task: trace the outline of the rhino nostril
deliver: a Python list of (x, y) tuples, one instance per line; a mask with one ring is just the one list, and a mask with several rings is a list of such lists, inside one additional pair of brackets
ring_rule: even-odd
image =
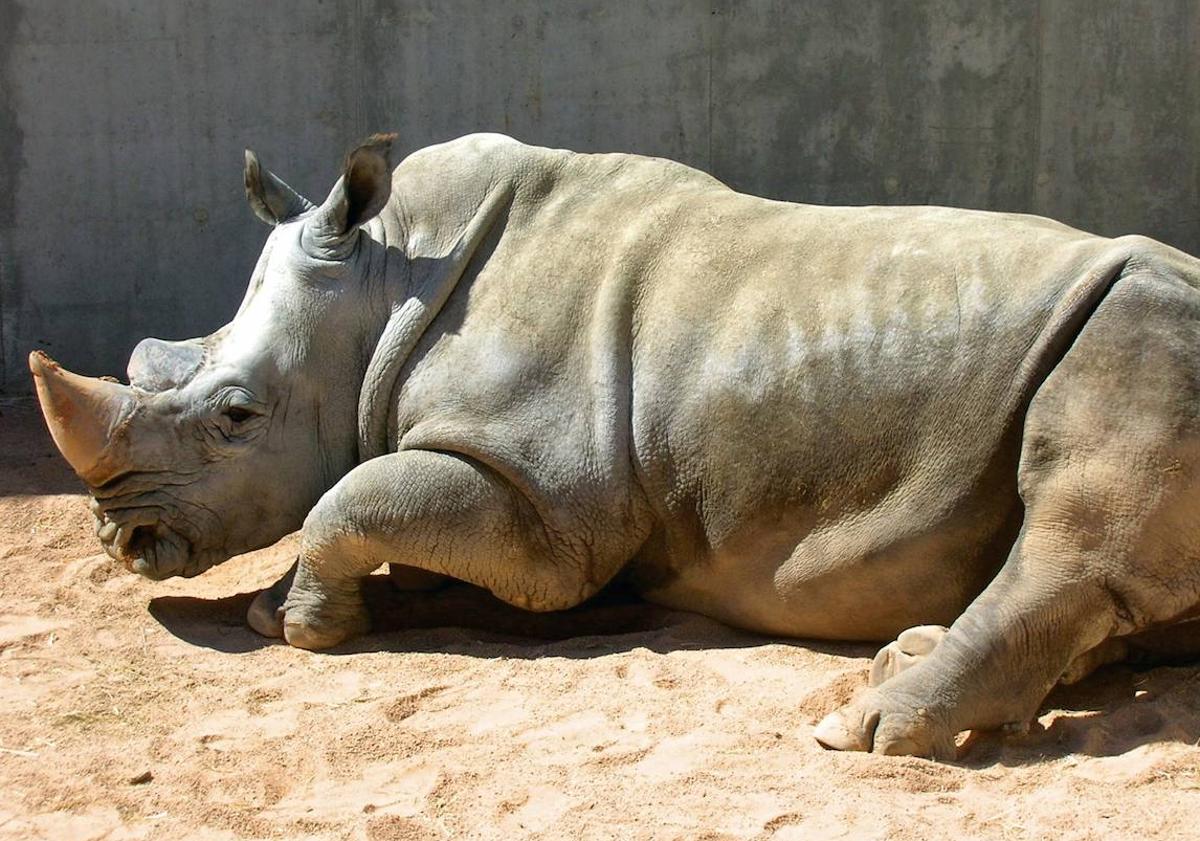
[(147, 549), (152, 547), (155, 541), (156, 530), (154, 526), (138, 526), (134, 528), (128, 543), (127, 554), (133, 557), (144, 557)]

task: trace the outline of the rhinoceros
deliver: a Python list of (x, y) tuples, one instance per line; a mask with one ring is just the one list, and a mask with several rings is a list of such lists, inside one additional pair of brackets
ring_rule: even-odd
[(707, 174), (665, 159), (540, 148), (488, 133), (418, 150), (392, 170), (389, 135), (375, 135), (351, 152), (329, 196), (316, 207), (246, 154), (244, 180), (251, 209), (272, 228), (235, 317), (211, 336), (179, 342), (144, 339), (131, 354), (127, 384), (71, 374), (39, 352), (29, 360), (52, 438), (90, 491), (101, 544), (134, 571), (154, 579), (192, 575), (302, 528), (298, 561), (286, 578), (256, 597), (247, 619), (255, 630), (307, 649), (326, 649), (369, 629), (360, 580), (384, 563), (414, 588), (458, 578), (532, 612), (570, 609), (623, 575), (647, 600), (774, 636), (885, 642), (865, 691), (820, 722), (813, 735), (828, 748), (946, 757), (964, 729), (1020, 729), (1054, 685), (1123, 655), (1129, 636), (1186, 619), (1200, 599), (1200, 262), (1146, 237), (1101, 238), (1040, 217), (932, 207), (846, 207), (793, 204), (739, 194)]

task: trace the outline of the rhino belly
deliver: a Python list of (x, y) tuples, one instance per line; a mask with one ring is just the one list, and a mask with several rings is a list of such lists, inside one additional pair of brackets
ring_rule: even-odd
[(896, 512), (887, 505), (812, 531), (789, 546), (782, 540), (763, 539), (718, 547), (710, 553), (693, 554), (684, 562), (678, 549), (658, 554), (650, 545), (632, 563), (633, 579), (646, 599), (674, 608), (698, 612), (737, 627), (784, 636), (846, 640), (891, 640), (904, 628), (925, 624), (951, 624), (1000, 569), (1019, 528), (1021, 505), (1014, 487), (997, 493), (979, 493), (979, 504), (967, 506), (947, 518), (922, 518), (918, 512)]

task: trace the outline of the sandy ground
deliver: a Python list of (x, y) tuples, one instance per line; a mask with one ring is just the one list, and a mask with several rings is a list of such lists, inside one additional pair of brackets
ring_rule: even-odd
[(57, 839), (204, 838), (438, 839), (442, 838), (675, 839), (1200, 838), (1200, 667), (1109, 668), (1075, 688), (1054, 693), (1040, 716), (1041, 729), (1017, 743), (980, 735), (956, 764), (825, 752), (811, 739), (812, 724), (864, 684), (872, 647), (797, 643), (739, 633), (696, 616), (653, 608), (619, 592), (581, 610), (550, 616), (527, 616), (465, 585), (426, 595), (398, 594), (381, 575), (368, 590), (381, 630), (333, 654), (310, 654), (259, 638), (242, 624), (250, 596), (290, 564), (293, 541), (233, 561), (194, 580), (154, 583), (130, 576), (99, 552), (80, 487), (54, 452), (31, 403), (0, 400), (0, 523), (0, 837)]

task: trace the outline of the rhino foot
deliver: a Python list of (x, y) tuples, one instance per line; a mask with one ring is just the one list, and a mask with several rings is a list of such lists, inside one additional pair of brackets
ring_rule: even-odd
[(369, 629), (369, 619), (365, 606), (354, 590), (335, 599), (321, 590), (309, 576), (302, 576), (309, 586), (307, 590), (295, 585), (297, 566), (295, 563), (290, 570), (274, 584), (257, 595), (248, 609), (247, 621), (252, 629), (266, 637), (283, 639), (292, 646), (312, 650), (321, 650), (333, 647), (349, 639), (366, 633)]
[(956, 756), (955, 734), (935, 710), (919, 706), (891, 693), (872, 689), (848, 705), (828, 715), (816, 726), (813, 735), (822, 746), (835, 750), (872, 752), (887, 755), (910, 755), (953, 760)]
[(370, 629), (370, 623), (365, 609), (350, 615), (340, 615), (336, 621), (320, 616), (312, 616), (305, 611), (292, 608), (286, 611), (283, 623), (283, 636), (287, 643), (294, 647), (315, 651), (331, 648), (353, 638), (366, 634)]
[(354, 577), (339, 579), (320, 576), (314, 572), (313, 565), (302, 559), (298, 562), (296, 573), (281, 609), (281, 617), (284, 640), (292, 646), (309, 650), (321, 650), (333, 647), (351, 638), (367, 633), (370, 628), (370, 620), (361, 592), (361, 581)]
[(871, 666), (868, 685), (874, 687), (915, 665), (933, 652), (936, 647), (950, 630), (946, 627), (939, 625), (923, 625), (907, 629), (899, 634), (896, 640), (883, 647), (877, 654)]

